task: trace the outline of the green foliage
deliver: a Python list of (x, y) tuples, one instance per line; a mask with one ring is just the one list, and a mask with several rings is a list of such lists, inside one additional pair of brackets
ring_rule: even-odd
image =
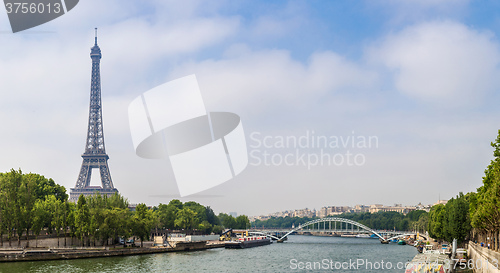
[(196, 215), (196, 223), (200, 223), (207, 220), (206, 208), (200, 204), (192, 201), (190, 202), (188, 202), (184, 203), (183, 208), (192, 210)]
[(237, 225), (236, 222), (235, 218), (232, 216), (224, 213), (220, 213), (218, 216), (223, 227), (227, 229), (230, 228), (236, 228)]
[(498, 232), (500, 229), (500, 130), (495, 142), (492, 142), (491, 145), (494, 149), (494, 158), (487, 167), (485, 171), (485, 175), (483, 178), (483, 185), (477, 189), (477, 194), (470, 195), (470, 207), (471, 223), (473, 227), (484, 233), (491, 232)]
[(226, 214), (222, 213), (217, 216), (211, 208), (192, 201), (184, 203), (176, 199), (172, 199), (167, 205), (161, 203), (155, 210), (155, 216), (157, 219), (156, 226), (159, 228), (172, 229), (197, 230), (207, 234), (212, 232), (219, 233), (225, 228), (233, 228), (244, 229), (250, 226), (247, 216), (239, 216), (239, 222), (233, 217)]
[(155, 224), (154, 220), (155, 221), (153, 213), (145, 204), (141, 203), (136, 206), (136, 210), (133, 216), (132, 221), (132, 233), (140, 238), (141, 242), (141, 246), (142, 248), (144, 239), (148, 238), (151, 230)]
[(66, 201), (68, 198), (65, 187), (60, 185), (56, 184), (52, 178), (47, 179), (43, 175), (28, 173), (30, 174), (25, 175), (28, 180), (34, 181), (35, 186), (34, 190), (36, 199), (44, 199), (48, 196), (54, 196), (60, 201)]
[(39, 199), (35, 202), (33, 214), (34, 216), (32, 229), (33, 233), (37, 236), (39, 235), (44, 226), (46, 226), (47, 220), (50, 216), (49, 211), (45, 209), (44, 201), (43, 201)]
[(498, 242), (498, 236), (500, 229), (500, 129), (496, 140), (490, 144), (494, 149), (493, 154), (494, 158), (484, 171), (485, 175), (483, 178), (483, 185), (477, 189), (477, 193), (470, 193), (466, 195), (466, 199), (468, 202), (470, 224), (474, 229), (474, 235), (477, 240), (477, 234), (481, 237), (492, 237), (495, 249), (499, 249)]
[(282, 217), (272, 217), (269, 219), (264, 221), (258, 220), (255, 221), (251, 223), (252, 228), (253, 227), (260, 228), (285, 228), (287, 229), (292, 227), (292, 226), (296, 227), (309, 221), (314, 219), (316, 218), (300, 217), (287, 217), (289, 216), (281, 218)]
[(216, 234), (221, 234), (223, 232), (224, 228), (220, 225), (215, 225), (214, 227), (213, 225), (212, 232)]
[(198, 230), (203, 231), (205, 233), (210, 233), (210, 232), (212, 228), (211, 224), (209, 222), (205, 220), (206, 221), (204, 221), (198, 225)]
[(449, 200), (445, 207), (447, 214), (447, 220), (445, 228), (445, 239), (450, 243), (455, 237), (460, 245), (467, 238), (469, 234), (471, 229), (469, 213), (469, 203), (465, 196), (460, 192), (456, 199)]
[(159, 218), (159, 224), (161, 228), (171, 229), (175, 229), (175, 222), (176, 216), (179, 210), (183, 208), (183, 206), (182, 202), (176, 199), (174, 199), (170, 201), (168, 205), (160, 204), (158, 207), (157, 214)]
[(205, 210), (206, 218), (209, 223), (214, 226), (216, 225), (220, 225), (220, 221), (219, 219), (214, 212), (208, 205)]
[(439, 204), (432, 207), (429, 216), (429, 235), (433, 238), (443, 240), (450, 242), (456, 239), (459, 244), (465, 241), (468, 237), (471, 229), (469, 209), (469, 195), (464, 195), (460, 192), (458, 196), (449, 200), (445, 205)]
[(75, 224), (76, 234), (80, 239), (82, 243), (82, 247), (84, 242), (84, 237), (88, 236), (89, 235), (90, 227), (90, 220), (91, 218), (88, 206), (85, 197), (81, 194), (78, 200), (75, 213)]
[[(188, 202), (184, 203), (175, 199), (170, 201), (167, 205), (161, 204), (156, 208), (150, 209), (144, 204), (137, 205), (135, 212), (130, 212), (128, 200), (117, 193), (110, 196), (96, 194), (88, 197), (80, 196), (76, 204), (68, 201), (68, 197), (65, 188), (39, 174), (23, 174), (21, 170), (12, 170), (8, 173), (0, 173), (0, 236), (7, 234), (10, 246), (12, 238), (17, 235), (19, 245), (22, 234), (28, 235), (31, 230), (37, 239), (41, 232), (58, 236), (67, 235), (79, 237), (82, 245), (90, 245), (100, 240), (104, 245), (112, 239), (127, 238), (132, 235), (139, 237), (143, 241), (148, 238), (153, 227), (171, 229), (182, 228), (188, 230), (199, 230), (205, 233), (222, 232), (221, 220), (215, 214), (212, 209), (195, 202)], [(248, 226), (248, 219), (245, 215), (235, 219), (229, 218), (232, 227), (243, 227)]]
[(220, 221), (220, 222), (224, 228), (242, 229), (246, 229), (251, 227), (250, 222), (247, 216), (245, 215), (241, 215), (235, 218), (232, 216), (224, 213), (220, 213), (218, 217)]
[(245, 229), (250, 228), (250, 222), (247, 216), (245, 215), (239, 215), (241, 216), (237, 216), (235, 220), (236, 224), (236, 228), (239, 229)]
[[(419, 212), (408, 213), (406, 216), (401, 213), (395, 212), (381, 212), (370, 214), (372, 213), (346, 213), (336, 216), (338, 217), (352, 220), (360, 223), (377, 230), (391, 230), (406, 231), (415, 229), (423, 231), (427, 228), (421, 224), (426, 222), (427, 212), (423, 211), (417, 211)], [(251, 223), (252, 227), (257, 227), (261, 228), (265, 227), (272, 228), (291, 228), (292, 226), (296, 227), (317, 218), (310, 218), (306, 217), (302, 218), (298, 217), (271, 217), (270, 219), (263, 221), (257, 220)], [(339, 229), (340, 227), (341, 223), (337, 223)], [(422, 219), (419, 225), (419, 223), (421, 216)]]
[(182, 229), (192, 229), (196, 227), (197, 227), (199, 218), (196, 212), (195, 212), (189, 208), (186, 207), (180, 210), (179, 210), (176, 216), (175, 223), (176, 226)]
[(439, 204), (432, 207), (429, 213), (429, 222), (428, 229), (429, 235), (433, 238), (437, 239), (441, 239), (444, 238), (444, 223), (445, 207), (443, 204)]

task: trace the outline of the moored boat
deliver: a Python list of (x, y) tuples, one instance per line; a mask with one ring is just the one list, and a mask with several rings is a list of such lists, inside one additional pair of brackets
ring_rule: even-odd
[(249, 248), (259, 246), (268, 245), (272, 243), (271, 239), (265, 236), (243, 236), (230, 241), (225, 242), (225, 248), (231, 248), (236, 249)]
[(411, 262), (407, 263), (405, 270), (406, 273), (426, 273), (430, 272), (443, 273), (449, 273), (451, 270), (451, 261), (448, 255), (442, 254), (437, 251), (431, 251), (433, 250), (425, 252), (424, 254), (417, 254)]

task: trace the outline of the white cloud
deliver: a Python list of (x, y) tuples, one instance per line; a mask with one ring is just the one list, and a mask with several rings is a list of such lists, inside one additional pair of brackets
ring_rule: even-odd
[(444, 22), (429, 22), (409, 27), (397, 33), (385, 37), (380, 44), (368, 50), (368, 55), (371, 60), (386, 66), (394, 72), (395, 87), (400, 91), (414, 98), (429, 102), (436, 102), (443, 106), (461, 106), (471, 103), (476, 103), (488, 93), (500, 86), (498, 66), (500, 62), (500, 55), (498, 44), (490, 32), (471, 29), (460, 23), (446, 21)]
[(193, 62), (186, 63), (175, 70), (172, 75), (172, 79), (193, 73), (197, 75), (208, 109), (213, 110), (220, 110), (224, 109), (239, 113), (246, 112), (258, 113), (266, 115), (277, 108), (286, 107), (306, 109), (320, 100), (331, 98), (333, 94), (340, 91), (347, 92), (367, 88), (377, 82), (377, 75), (331, 51), (313, 53), (306, 64), (293, 59), (287, 50), (270, 50), (254, 51), (238, 46), (235, 50), (230, 49), (231, 54), (220, 60), (208, 60), (197, 63)]

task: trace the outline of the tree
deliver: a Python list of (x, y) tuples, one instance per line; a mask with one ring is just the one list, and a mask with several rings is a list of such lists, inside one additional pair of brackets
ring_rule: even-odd
[(429, 221), (429, 217), (428, 213), (424, 213), (426, 214), (421, 214), (418, 220), (415, 225), (418, 232), (422, 232), (422, 233), (426, 231), (428, 226)]
[(167, 229), (174, 225), (173, 222), (175, 219), (175, 213), (172, 221), (172, 225), (169, 224), (170, 220), (168, 208), (168, 205), (160, 203), (156, 212), (157, 217), (159, 222), (159, 227)]
[(195, 212), (188, 208), (184, 208), (180, 210), (179, 210), (177, 214), (177, 217), (175, 221), (175, 225), (182, 229), (183, 229), (187, 230), (192, 229), (197, 226), (198, 222), (197, 216)]
[(66, 221), (67, 221), (67, 225), (69, 228), (69, 233), (71, 237), (72, 238), (76, 236), (77, 236), (76, 221), (76, 204), (72, 202), (67, 202), (68, 210), (67, 208), (67, 213), (68, 213)]
[(204, 221), (207, 221), (206, 208), (200, 204), (196, 202), (191, 201), (189, 202), (184, 203), (183, 208), (187, 208), (193, 211), (196, 215), (196, 223), (200, 223)]
[(172, 199), (168, 204), (169, 205), (160, 204), (158, 208), (158, 215), (160, 223), (160, 225), (164, 228), (171, 229), (175, 229), (175, 222), (177, 215), (178, 211), (183, 208), (183, 206), (182, 202), (176, 199)]
[(241, 216), (237, 216), (235, 220), (236, 224), (236, 228), (241, 229), (248, 229), (246, 228), (250, 227), (250, 222), (247, 216), (245, 215), (239, 215)]
[(434, 205), (431, 209), (429, 213), (429, 224), (428, 228), (429, 234), (432, 238), (439, 239), (444, 239), (444, 218), (445, 212), (444, 214), (445, 206), (442, 204), (437, 204), (439, 205)]
[(216, 225), (220, 225), (220, 223), (219, 219), (209, 205), (205, 209), (206, 219), (210, 224), (214, 226)]
[(64, 236), (65, 240), (64, 245), (67, 246), (68, 226), (71, 229), (74, 225), (74, 212), (75, 204), (72, 202), (64, 201), (63, 204), (65, 208), (64, 209), (63, 224), (64, 232)]
[(444, 233), (446, 241), (450, 242), (455, 238), (460, 245), (468, 237), (471, 229), (469, 215), (469, 204), (462, 192), (460, 192), (458, 196), (449, 200), (445, 207), (445, 212), (446, 210)]
[(111, 195), (112, 196), (105, 198), (107, 199), (106, 206), (108, 208), (115, 208), (128, 209), (129, 204), (128, 200), (119, 194), (115, 192), (115, 194)]
[(219, 215), (218, 216), (221, 223), (226, 229), (231, 228), (236, 228), (236, 221), (234, 217), (230, 215), (223, 213), (219, 213)]
[(149, 210), (145, 204), (141, 203), (136, 206), (136, 210), (133, 217), (133, 224), (132, 233), (139, 237), (141, 241), (141, 247), (143, 247), (143, 243), (144, 239), (149, 237), (151, 230), (155, 223), (154, 222), (153, 214), (151, 210)]
[[(118, 207), (114, 207), (114, 208), (106, 210), (105, 215), (105, 221), (101, 229), (105, 232), (107, 227), (110, 230), (105, 233), (103, 233), (103, 240), (107, 241), (109, 237), (114, 238), (120, 238), (118, 237), (128, 238), (130, 235), (130, 229), (131, 223), (130, 210)], [(141, 247), (142, 245), (142, 238), (141, 240)]]
[(104, 222), (105, 218), (104, 214), (107, 207), (108, 200), (107, 195), (102, 195), (97, 193), (87, 198), (87, 203), (89, 210), (89, 216), (90, 220), (89, 225), (89, 233), (95, 246), (95, 241), (101, 239), (101, 234), (102, 230), (100, 230), (101, 226)]
[(221, 234), (224, 229), (221, 225), (215, 225), (214, 227), (213, 225), (212, 232), (216, 234)]
[(49, 211), (46, 210), (44, 203), (45, 202), (39, 199), (35, 202), (33, 213), (34, 218), (33, 219), (33, 223), (32, 230), (36, 237), (35, 238), (35, 245), (37, 248), (37, 243), (38, 237), (45, 224), (48, 217)]
[(67, 201), (68, 197), (65, 187), (60, 185), (56, 184), (52, 178), (48, 179), (42, 175), (30, 173), (26, 175), (27, 179), (35, 182), (35, 188), (34, 188), (36, 199), (44, 199), (48, 196), (53, 195), (57, 199), (61, 201)]
[(206, 220), (204, 221), (203, 222), (199, 224), (197, 229), (204, 232), (206, 234), (210, 233), (212, 228), (212, 225)]
[(77, 204), (75, 215), (75, 221), (76, 235), (80, 238), (82, 246), (84, 245), (84, 239), (89, 233), (89, 227), (90, 229), (89, 223), (90, 217), (89, 213), (89, 209), (87, 205), (85, 197), (82, 195), (80, 195)]
[(44, 202), (45, 206), (48, 210), (49, 214), (51, 215), (50, 220), (50, 225), (54, 228), (56, 235), (58, 243), (58, 248), (60, 244), (59, 241), (59, 237), (61, 230), (63, 227), (64, 218), (65, 210), (65, 203), (64, 203), (58, 199), (57, 199), (55, 195), (49, 195), (51, 196), (47, 196)]
[(2, 179), (1, 183), (2, 187), (2, 191), (5, 195), (4, 203), (2, 208), (5, 212), (4, 217), (4, 221), (6, 225), (9, 242), (9, 246), (11, 246), (11, 240), (14, 229), (18, 235), (20, 231), (21, 233), (18, 239), (18, 246), (20, 246), (20, 237), (24, 228), (24, 219), (22, 199), (20, 188), (21, 188), (23, 181), (23, 175), (21, 171), (22, 170), (16, 171), (12, 168), (11, 171), (2, 175)]

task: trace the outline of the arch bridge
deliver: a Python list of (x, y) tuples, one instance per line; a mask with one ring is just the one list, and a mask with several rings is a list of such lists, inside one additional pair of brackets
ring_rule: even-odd
[[(286, 237), (292, 233), (302, 229), (305, 227), (312, 226), (314, 227), (315, 224), (318, 224), (318, 230), (320, 226), (320, 223), (324, 223), (323, 226), (325, 230), (326, 228), (326, 223), (329, 223), (329, 228), (331, 231), (331, 225), (333, 221), (335, 224), (335, 230), (337, 230), (336, 224), (339, 223), (346, 223), (345, 228), (348, 229), (348, 224), (352, 225), (351, 226), (351, 230), (354, 231), (354, 226), (356, 226), (373, 234), (374, 234), (382, 240), (386, 239), (383, 237), (378, 233), (372, 229), (362, 224), (352, 220), (342, 218), (332, 217), (327, 217), (325, 218), (315, 219), (300, 225), (296, 228), (293, 229), (280, 238), (278, 241), (283, 241)], [(341, 227), (342, 229), (342, 224)]]
[[(283, 242), (287, 236), (297, 231), (302, 230), (307, 227), (312, 227), (314, 228), (317, 224), (317, 230), (327, 230), (339, 232), (359, 232), (360, 229), (372, 234), (374, 234), (382, 241), (388, 241), (400, 237), (410, 235), (416, 235), (411, 233), (397, 234), (392, 233), (395, 236), (386, 236), (392, 238), (387, 238), (383, 237), (380, 233), (362, 224), (352, 220), (342, 218), (334, 217), (327, 217), (325, 218), (315, 219), (300, 225), (287, 232), (283, 236), (279, 236), (271, 235), (266, 233), (255, 231), (250, 233), (257, 234), (266, 235), (278, 241), (279, 242)], [(381, 234), (387, 235), (393, 232), (384, 232)], [(337, 223), (340, 223), (340, 231), (337, 227)], [(357, 230), (353, 229), (357, 226)]]

